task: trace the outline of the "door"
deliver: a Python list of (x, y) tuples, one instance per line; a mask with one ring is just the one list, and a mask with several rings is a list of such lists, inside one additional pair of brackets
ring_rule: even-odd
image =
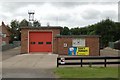
[(52, 32), (30, 32), (29, 35), (29, 52), (52, 52)]

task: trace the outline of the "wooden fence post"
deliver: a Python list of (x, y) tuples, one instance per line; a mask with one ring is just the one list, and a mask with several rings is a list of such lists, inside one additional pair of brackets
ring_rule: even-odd
[(59, 67), (59, 59), (57, 57), (57, 67)]
[(81, 68), (82, 66), (82, 57), (81, 59)]
[(104, 67), (106, 67), (106, 58), (105, 57), (104, 62), (105, 60)]

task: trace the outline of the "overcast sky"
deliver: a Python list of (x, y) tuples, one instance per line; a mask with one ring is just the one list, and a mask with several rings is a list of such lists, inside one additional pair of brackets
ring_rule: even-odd
[(87, 26), (87, 25), (96, 23), (104, 19), (108, 18), (108, 17), (114, 21), (118, 22), (118, 1), (120, 0), (97, 0), (99, 1), (91, 0), (85, 0), (87, 1), (80, 0), (82, 1), (75, 0), (67, 1), (69, 0), (64, 1), (56, 0), (58, 1), (53, 0), (49, 1), (48, 0), (33, 2), (35, 1), (21, 1), (23, 0), (16, 2), (15, 0), (7, 2), (9, 1), (5, 0), (2, 0), (2, 2), (0, 4), (0, 21), (4, 21), (6, 25), (7, 24), (10, 24), (11, 20), (12, 20), (16, 19), (20, 21), (23, 19), (27, 19), (28, 21), (28, 10), (33, 10), (35, 11), (35, 15), (34, 16), (36, 20), (40, 21), (42, 26), (46, 26), (49, 21), (51, 27), (52, 26), (68, 26), (69, 28), (74, 27), (82, 27)]

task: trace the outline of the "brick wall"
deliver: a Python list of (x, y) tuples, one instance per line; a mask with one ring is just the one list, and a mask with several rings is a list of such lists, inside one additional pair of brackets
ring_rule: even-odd
[[(61, 36), (57, 34), (60, 34), (60, 28), (21, 28), (21, 34), (22, 32), (21, 37), (21, 53), (28, 53), (28, 47), (29, 49), (28, 44), (28, 39), (29, 41), (28, 37), (29, 39), (28, 35), (29, 31), (52, 31), (53, 35), (53, 53), (59, 54), (62, 55), (68, 55), (68, 48), (72, 46), (72, 40), (75, 38), (79, 38), (80, 37), (85, 38), (86, 47), (89, 47), (90, 51), (90, 56), (98, 56), (99, 54), (99, 37), (97, 36), (71, 36), (61, 37), (63, 36), (59, 37), (55, 37), (57, 36)], [(64, 47), (64, 43), (67, 43), (67, 47)]]
[[(58, 43), (57, 47), (58, 49), (57, 48), (57, 53), (61, 55), (67, 55), (68, 53), (68, 48), (72, 46), (72, 38), (58, 38), (57, 41), (58, 41), (57, 45)], [(67, 43), (67, 47), (64, 47), (64, 43)]]
[(29, 39), (28, 35), (29, 31), (52, 31), (53, 37), (53, 53), (56, 53), (56, 46), (54, 45), (58, 44), (56, 42), (55, 36), (58, 34), (60, 34), (60, 30), (61, 26), (60, 28), (56, 28), (50, 27), (51, 28), (45, 27), (33, 28), (25, 27), (23, 28), (21, 28), (21, 34), (22, 32), (21, 37), (21, 53), (28, 53), (28, 47), (29, 49), (28, 44), (28, 39), (29, 41), (28, 37)]
[[(62, 37), (56, 37), (57, 41), (56, 39), (57, 45), (56, 44), (57, 48), (57, 53), (61, 55), (68, 55), (68, 48), (72, 46), (72, 40), (75, 38), (77, 38), (77, 36), (75, 37), (69, 36), (66, 36)], [(89, 55), (92, 56), (99, 56), (99, 50), (100, 52), (99, 47), (99, 37), (97, 36), (82, 36), (82, 38), (85, 38), (85, 44), (87, 48), (88, 46), (90, 51)], [(69, 45), (66, 47), (64, 47), (64, 43), (67, 43)], [(78, 37), (79, 37), (79, 36), (78, 35)]]
[(98, 52), (100, 51), (99, 48), (99, 38), (97, 37), (87, 37), (85, 38), (86, 40), (86, 46), (89, 47), (90, 51), (90, 56), (97, 56), (101, 53)]
[(21, 29), (21, 53), (27, 53), (28, 51), (28, 29)]

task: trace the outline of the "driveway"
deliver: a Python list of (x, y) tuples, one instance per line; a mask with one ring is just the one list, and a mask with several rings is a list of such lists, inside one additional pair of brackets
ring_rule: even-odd
[(101, 50), (100, 51), (100, 55), (103, 56), (119, 56), (120, 52), (120, 50), (113, 49), (109, 47), (107, 47)]
[(15, 47), (17, 48), (10, 49), (2, 52), (2, 60), (5, 60), (14, 56), (19, 55), (21, 51), (20, 52), (21, 48), (22, 47)]
[(53, 69), (56, 68), (56, 60), (58, 55), (56, 54), (23, 54), (21, 55), (17, 55), (8, 59), (4, 60), (2, 64), (2, 77), (5, 78), (54, 78), (56, 77), (53, 72)]

